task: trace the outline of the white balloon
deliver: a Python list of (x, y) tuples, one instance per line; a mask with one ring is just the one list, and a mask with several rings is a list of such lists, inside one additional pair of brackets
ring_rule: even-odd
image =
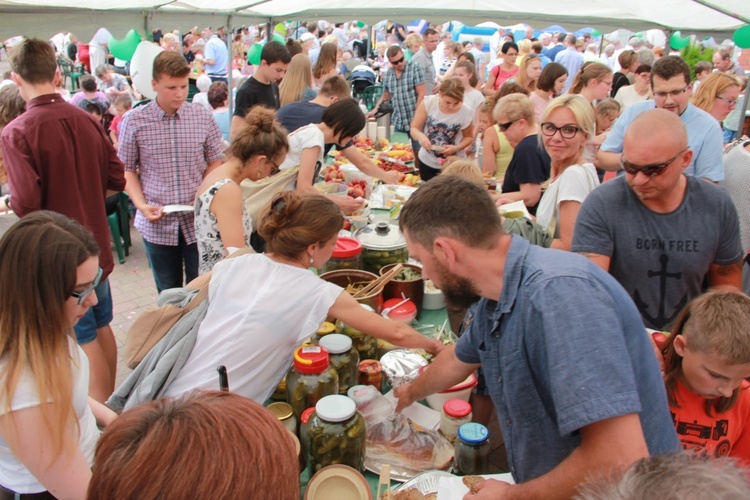
[(650, 44), (655, 47), (663, 47), (666, 42), (666, 37), (665, 33), (661, 30), (654, 29), (646, 31), (646, 38), (649, 43)]
[(89, 43), (89, 45), (94, 44), (106, 45), (108, 43), (109, 39), (112, 35), (106, 28), (102, 27), (95, 34), (92, 39)]
[(164, 50), (152, 42), (142, 41), (137, 47), (130, 64), (130, 74), (134, 85), (143, 96), (150, 99), (156, 99), (156, 94), (152, 89), (153, 64), (155, 57)]

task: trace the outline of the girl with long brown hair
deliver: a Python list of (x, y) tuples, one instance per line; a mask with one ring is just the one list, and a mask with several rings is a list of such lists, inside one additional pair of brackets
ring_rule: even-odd
[(318, 89), (327, 78), (338, 75), (337, 63), (338, 59), (338, 48), (336, 44), (332, 43), (323, 43), (321, 46), (318, 58), (313, 68), (313, 78)]
[(116, 417), (114, 413), (88, 396), (89, 378), (89, 361), (76, 342), (73, 327), (97, 300), (94, 289), (101, 277), (97, 243), (91, 234), (77, 222), (55, 212), (39, 211), (26, 216), (9, 229), (0, 241), (0, 380), (0, 480), (2, 499), (17, 494), (39, 494), (59, 498), (83, 498), (91, 476), (94, 448), (99, 435), (97, 424), (104, 426)]

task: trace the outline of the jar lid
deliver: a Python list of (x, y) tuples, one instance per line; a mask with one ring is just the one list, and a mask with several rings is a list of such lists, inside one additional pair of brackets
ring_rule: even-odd
[(333, 333), (321, 338), (319, 342), (321, 346), (328, 350), (332, 354), (342, 354), (352, 349), (352, 339), (345, 335)]
[(356, 405), (354, 401), (347, 396), (339, 395), (330, 395), (324, 397), (318, 401), (315, 407), (316, 414), (323, 420), (334, 423), (344, 421), (352, 417), (356, 412)]
[(316, 374), (321, 373), (329, 367), (329, 353), (325, 348), (318, 346), (303, 346), (295, 350), (294, 359), (294, 369), (299, 372), (305, 374)]
[(458, 436), (460, 439), (468, 444), (480, 444), (488, 440), (489, 436), (489, 430), (483, 425), (478, 423), (472, 422), (461, 425), (458, 430)]
[(358, 366), (359, 371), (368, 374), (376, 374), (382, 372), (381, 363), (377, 360), (368, 359), (368, 360), (361, 360)]
[(332, 334), (335, 330), (335, 326), (333, 323), (329, 322), (323, 322), (317, 331), (317, 334), (322, 336), (323, 335)]
[(371, 224), (361, 229), (356, 233), (357, 239), (361, 242), (363, 247), (374, 250), (394, 250), (406, 248), (406, 242), (397, 224), (393, 224), (383, 221), (381, 221), (375, 224)]
[(266, 408), (273, 413), (279, 420), (284, 420), (292, 416), (293, 412), (292, 406), (287, 403), (283, 402), (274, 402)]
[(315, 407), (309, 407), (303, 411), (300, 417), (300, 420), (303, 425), (307, 425), (308, 421), (311, 416), (315, 411)]
[(393, 316), (396, 317), (410, 316), (411, 315), (416, 314), (417, 310), (416, 304), (410, 300), (403, 302), (403, 299), (399, 298), (393, 298), (388, 300), (383, 303), (383, 309), (390, 308), (397, 305), (397, 304), (402, 303), (389, 311), (389, 317)]
[(466, 416), (470, 414), (472, 410), (471, 406), (468, 402), (458, 399), (452, 399), (447, 401), (443, 406), (443, 411), (449, 416), (456, 418), (461, 418)]
[(348, 237), (339, 237), (332, 252), (332, 258), (346, 258), (358, 256), (362, 251), (362, 244), (356, 238)]

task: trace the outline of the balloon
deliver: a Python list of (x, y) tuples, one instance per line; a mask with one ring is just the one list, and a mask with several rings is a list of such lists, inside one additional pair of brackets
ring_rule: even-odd
[(678, 31), (671, 35), (670, 40), (670, 46), (676, 50), (680, 50), (688, 45), (690, 41), (690, 37), (684, 37), (686, 38), (681, 37), (681, 33)]
[(357, 21), (356, 26), (359, 28), (363, 28), (365, 26), (364, 22), (360, 21)]
[(275, 24), (274, 31), (277, 33), (281, 34), (282, 36), (286, 36), (286, 28), (284, 24), (282, 23), (278, 23), (276, 26)]
[(603, 33), (597, 30), (592, 30), (591, 34), (595, 37), (600, 37), (602, 34)]
[(273, 35), (273, 41), (275, 41), (282, 44), (283, 46), (286, 42), (286, 41), (285, 37), (278, 33), (274, 32)]
[(253, 65), (259, 66), (261, 61), (261, 55), (263, 47), (260, 43), (255, 43), (251, 46), (250, 46), (247, 53), (248, 57), (248, 62)]
[(738, 47), (745, 49), (750, 48), (750, 25), (746, 25), (738, 29), (733, 35), (733, 40)]
[(141, 41), (138, 45), (132, 57), (130, 67), (130, 74), (134, 85), (143, 96), (150, 99), (156, 99), (156, 93), (153, 89), (152, 85), (153, 73), (153, 63), (155, 58), (163, 49), (151, 42), (145, 41)]
[(127, 34), (124, 39), (120, 40), (116, 39), (111, 35), (108, 42), (108, 47), (111, 54), (116, 58), (125, 61), (130, 61), (135, 53), (137, 47), (141, 41), (141, 35), (135, 30), (130, 30)]
[(89, 45), (97, 44), (102, 45), (106, 45), (109, 39), (112, 35), (107, 29), (102, 27), (96, 32), (94, 36), (89, 43)]

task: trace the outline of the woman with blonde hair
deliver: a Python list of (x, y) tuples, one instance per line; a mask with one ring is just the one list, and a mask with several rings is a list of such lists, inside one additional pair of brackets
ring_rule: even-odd
[(318, 58), (313, 68), (313, 76), (316, 87), (319, 88), (323, 81), (332, 76), (337, 76), (338, 74), (337, 64), (338, 56), (338, 47), (336, 43), (323, 43), (321, 46)]
[(583, 97), (593, 106), (596, 101), (605, 99), (608, 96), (612, 86), (613, 78), (613, 72), (609, 67), (601, 63), (595, 62), (586, 62), (582, 67), (575, 77), (574, 81), (568, 92), (570, 94), (579, 94)]
[(521, 65), (531, 53), (532, 45), (531, 40), (524, 38), (517, 43), (518, 47), (518, 56), (516, 59), (516, 64), (520, 67)]
[(444, 80), (439, 87), (438, 95), (426, 96), (418, 107), (411, 123), (411, 137), (419, 142), (421, 148), (418, 153), (421, 178), (426, 181), (440, 174), (441, 163), (445, 158), (455, 155), (465, 157), (465, 149), (471, 145), (473, 138), (473, 124), (474, 113), (463, 103), (464, 97), (464, 86), (460, 79), (454, 77)]
[(458, 44), (451, 40), (447, 40), (443, 42), (444, 44), (444, 61), (442, 65), (439, 69), (438, 75), (438, 79), (442, 81), (446, 76), (446, 72), (456, 63), (459, 53)]
[(722, 72), (715, 72), (708, 76), (701, 84), (690, 100), (693, 105), (707, 112), (721, 123), (735, 107), (738, 101), (742, 85), (740, 81), (734, 75)]
[(317, 93), (312, 87), (313, 82), (312, 77), (312, 65), (309, 57), (304, 54), (296, 54), (291, 60), (286, 73), (279, 86), (280, 106), (284, 106), (302, 100), (310, 100), (316, 97)]
[(495, 178), (498, 184), (502, 184), (509, 165), (513, 157), (514, 148), (509, 142), (497, 122), (497, 102), (505, 96), (518, 93), (528, 95), (528, 90), (515, 81), (511, 80), (503, 84), (492, 99), (488, 100), (488, 104), (493, 121), (493, 125), (485, 131), (483, 143), (482, 170), (484, 175)]
[(197, 190), (195, 205), (195, 223), (199, 254), (199, 273), (203, 274), (211, 270), (214, 265), (236, 249), (250, 246), (250, 240), (253, 229), (251, 219), (244, 204), (240, 185), (243, 180), (248, 179), (258, 181), (273, 174), (278, 171), (278, 165), (283, 162), (288, 150), (287, 132), (274, 118), (274, 112), (261, 106), (256, 106), (245, 116), (245, 126), (231, 144), (231, 154), (227, 161), (207, 175)]
[(566, 250), (570, 249), (577, 214), (586, 196), (599, 185), (599, 179), (594, 165), (583, 161), (583, 153), (587, 142), (596, 135), (596, 120), (594, 111), (589, 103), (581, 96), (566, 94), (553, 100), (546, 109), (540, 126), (541, 132), (541, 140), (551, 160), (551, 171), (550, 184), (541, 199), (536, 214), (538, 223), (554, 238), (550, 247)]
[(89, 361), (76, 341), (73, 327), (97, 300), (95, 290), (102, 273), (99, 263), (99, 248), (93, 236), (80, 224), (62, 215), (47, 211), (37, 211), (26, 216), (12, 226), (0, 240), (0, 380), (0, 483), (3, 496), (28, 495), (44, 498), (84, 498), (90, 479), (95, 445), (100, 435), (96, 425), (105, 426), (117, 417), (114, 413), (88, 396), (89, 380)]
[(542, 71), (542, 62), (540, 57), (535, 54), (528, 54), (520, 64), (516, 79), (520, 85), (521, 85), (531, 92), (535, 91)]

